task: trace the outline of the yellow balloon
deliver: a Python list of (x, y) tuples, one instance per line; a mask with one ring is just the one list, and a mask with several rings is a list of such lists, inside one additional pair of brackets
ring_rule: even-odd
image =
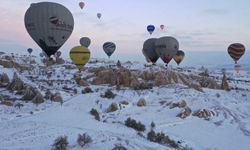
[(89, 61), (90, 57), (90, 52), (88, 48), (81, 46), (75, 46), (77, 47), (73, 47), (70, 52), (70, 57), (73, 62), (77, 67), (80, 70), (82, 70), (86, 63)]

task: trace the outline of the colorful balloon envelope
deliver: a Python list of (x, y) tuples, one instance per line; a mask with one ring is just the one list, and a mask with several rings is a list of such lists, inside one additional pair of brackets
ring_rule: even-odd
[(238, 61), (244, 54), (245, 52), (245, 46), (243, 44), (239, 43), (233, 43), (235, 44), (231, 44), (228, 48), (228, 53), (235, 62), (236, 65)]
[(166, 37), (162, 37), (156, 40), (155, 44), (156, 48), (156, 51), (157, 53), (166, 64), (167, 65), (172, 59), (177, 52), (179, 48), (179, 44), (177, 40), (173, 37), (167, 36)]
[(173, 57), (175, 61), (178, 65), (182, 62), (185, 56), (185, 54), (182, 50), (178, 50), (176, 54), (177, 55), (173, 55), (175, 56)]
[(89, 47), (91, 43), (91, 39), (87, 37), (82, 37), (80, 40), (81, 47), (82, 46), (89, 48), (87, 47)]
[(73, 47), (70, 51), (70, 57), (74, 65), (75, 64), (79, 70), (82, 70), (86, 63), (89, 61), (90, 57), (90, 52), (88, 48), (81, 46), (75, 46), (77, 47)]
[(83, 9), (85, 5), (85, 3), (84, 2), (80, 2), (79, 5), (80, 8)]
[(163, 30), (165, 27), (165, 25), (160, 25), (161, 30)]
[(28, 9), (25, 14), (25, 26), (27, 31), (31, 37), (40, 47), (47, 55), (49, 57), (55, 54), (58, 50), (66, 41), (70, 36), (73, 30), (74, 26), (74, 21), (73, 17), (71, 13), (67, 8), (62, 5), (57, 3), (47, 2), (42, 2), (40, 3), (36, 3), (31, 5)]
[(150, 35), (154, 32), (155, 28), (155, 26), (153, 25), (149, 25), (147, 26), (147, 30), (150, 34)]
[(103, 45), (103, 49), (104, 51), (107, 55), (109, 57), (113, 54), (116, 48), (116, 45), (112, 42), (105, 42)]
[(155, 38), (149, 38), (151, 39), (147, 39), (144, 43), (143, 45), (143, 49), (142, 51), (147, 61), (148, 63), (148, 61), (153, 63), (154, 64), (156, 63), (159, 57), (157, 53), (156, 54), (156, 50), (155, 43), (157, 39)]
[(29, 54), (31, 54), (33, 50), (30, 48), (27, 49), (27, 50)]
[(97, 17), (100, 19), (102, 15), (101, 13), (97, 13)]

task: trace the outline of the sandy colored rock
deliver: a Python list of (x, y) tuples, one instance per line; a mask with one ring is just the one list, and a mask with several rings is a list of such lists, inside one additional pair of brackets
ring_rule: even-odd
[(57, 58), (56, 61), (57, 64), (64, 64), (65, 63), (64, 59), (60, 58)]
[(129, 105), (129, 102), (126, 100), (124, 100), (120, 102), (120, 104), (127, 105)]
[(1, 105), (3, 105), (10, 106), (10, 107), (14, 105), (14, 102), (7, 100), (3, 100), (5, 101), (1, 101)]
[(18, 76), (16, 72), (15, 72), (13, 76), (13, 78), (11, 82), (10, 84), (9, 82), (7, 89), (13, 91), (20, 91), (24, 89), (25, 87), (24, 83)]
[(83, 86), (89, 86), (89, 85), (85, 80), (81, 79), (78, 83), (78, 85)]
[(32, 99), (32, 102), (35, 104), (40, 104), (44, 102), (44, 99), (41, 93), (39, 91), (36, 96)]
[(1, 74), (0, 75), (0, 86), (7, 86), (9, 84), (10, 80), (7, 74), (5, 73)]
[(229, 85), (227, 81), (227, 78), (225, 74), (224, 74), (222, 79), (221, 88), (222, 89), (228, 91), (230, 90)]
[(183, 119), (184, 119), (189, 116), (191, 115), (192, 111), (189, 107), (187, 107), (183, 110), (185, 111), (183, 111), (176, 116)]
[(113, 112), (117, 110), (118, 110), (118, 105), (116, 103), (112, 103), (107, 109), (107, 113)]
[(212, 111), (205, 109), (202, 109), (198, 110), (191, 115), (196, 116), (200, 118), (207, 119), (208, 119), (215, 115), (216, 114)]
[(137, 102), (137, 106), (140, 107), (145, 107), (147, 104), (145, 99), (143, 98), (142, 98)]
[(37, 94), (39, 92), (35, 91), (37, 90), (30, 86), (27, 86), (24, 92), (24, 95), (21, 99), (26, 101), (27, 99), (28, 101), (33, 99)]

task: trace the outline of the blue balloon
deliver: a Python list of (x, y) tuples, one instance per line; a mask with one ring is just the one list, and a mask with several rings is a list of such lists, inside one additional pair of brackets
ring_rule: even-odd
[(153, 25), (148, 25), (147, 27), (147, 31), (151, 34), (154, 32), (155, 28), (155, 26)]
[(33, 50), (30, 48), (27, 49), (27, 50), (29, 54), (31, 54)]

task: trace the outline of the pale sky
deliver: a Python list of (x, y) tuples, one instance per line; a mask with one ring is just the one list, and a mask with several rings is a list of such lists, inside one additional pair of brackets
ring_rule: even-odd
[[(250, 0), (84, 0), (85, 4), (84, 9), (80, 9), (78, 4), (81, 0), (46, 0), (48, 1), (57, 2), (67, 7), (72, 13), (74, 17), (75, 23), (74, 31), (69, 39), (60, 50), (65, 57), (71, 48), (79, 44), (79, 37), (86, 36), (91, 38), (92, 43), (89, 48), (92, 53), (92, 57), (106, 57), (102, 49), (103, 43), (107, 41), (114, 41), (118, 47), (113, 57), (120, 58), (126, 55), (126, 57), (137, 58), (134, 56), (143, 56), (141, 51), (143, 43), (146, 39), (151, 37), (172, 36), (176, 37), (180, 44), (180, 48), (187, 53), (191, 51), (197, 51), (201, 52), (206, 51), (225, 51), (225, 56), (228, 45), (235, 42), (239, 42), (244, 44), (246, 48), (250, 47), (250, 18), (249, 20), (250, 12)], [(40, 2), (42, 0), (0, 0), (0, 14), (1, 18), (0, 33), (0, 51), (5, 51), (26, 52), (26, 48), (32, 47), (38, 54), (41, 50), (28, 34), (24, 26), (24, 15), (31, 3)], [(147, 24), (152, 24), (156, 26), (155, 32), (150, 36), (146, 30)], [(96, 14), (99, 12), (103, 14), (101, 20), (97, 19)], [(162, 32), (159, 27), (162, 23), (167, 27)]]

